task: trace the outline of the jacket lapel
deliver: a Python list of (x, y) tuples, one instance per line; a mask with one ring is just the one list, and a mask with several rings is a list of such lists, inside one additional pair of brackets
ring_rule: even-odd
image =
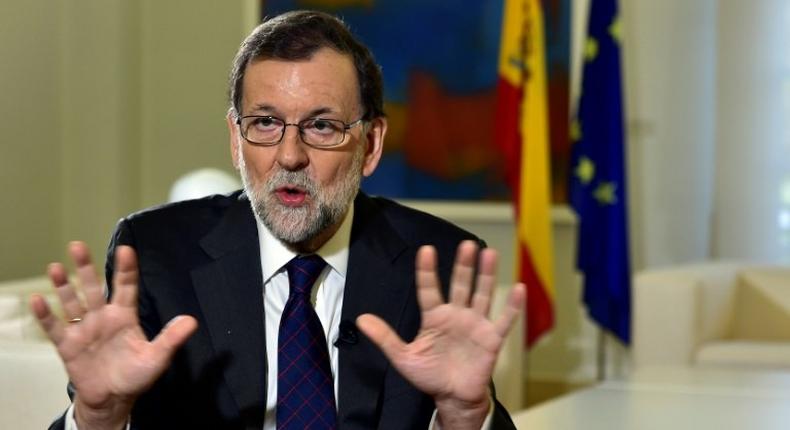
[[(344, 292), (339, 349), (339, 423), (342, 428), (369, 427), (375, 424), (385, 373), (389, 365), (385, 356), (361, 333), (357, 334), (354, 323), (357, 317), (364, 313), (373, 313), (384, 319), (393, 327), (398, 327), (404, 306), (414, 294), (413, 253), (370, 198), (360, 193), (355, 202), (355, 216), (352, 227), (347, 278)], [(352, 333), (352, 342), (343, 342), (344, 323)]]
[(193, 284), (203, 315), (201, 323), (206, 325), (211, 337), (215, 358), (224, 362), (224, 378), (239, 408), (241, 418), (248, 428), (261, 428), (265, 409), (266, 395), (266, 362), (264, 316), (260, 254), (256, 223), (247, 199), (243, 194), (227, 211), (217, 227), (202, 239), (200, 244), (213, 261), (192, 271)]

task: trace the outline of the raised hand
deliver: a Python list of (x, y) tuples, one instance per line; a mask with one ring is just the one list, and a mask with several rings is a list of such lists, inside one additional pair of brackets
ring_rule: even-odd
[(358, 327), (380, 348), (399, 372), (416, 387), (434, 398), (440, 422), (445, 429), (480, 428), (490, 407), (488, 387), (499, 351), (516, 317), (523, 308), (526, 293), (523, 284), (516, 284), (510, 293), (505, 311), (494, 322), (488, 319), (491, 297), (495, 288), (496, 251), (489, 249), (481, 250), (476, 283), (474, 277), (478, 253), (476, 243), (466, 240), (459, 245), (451, 280), (449, 302), (443, 301), (437, 270), (437, 251), (429, 245), (419, 249), (416, 259), (416, 273), (417, 295), (422, 314), (422, 324), (417, 336), (411, 343), (406, 344), (385, 321), (372, 314), (361, 315), (357, 320)]
[(196, 329), (197, 321), (189, 316), (179, 316), (170, 321), (154, 340), (149, 342), (139, 324), (137, 306), (137, 293), (138, 271), (136, 254), (130, 246), (117, 247), (112, 299), (108, 304), (105, 299), (103, 285), (98, 279), (85, 243), (73, 242), (68, 247), (84, 294), (84, 301), (79, 298), (74, 287), (68, 283), (67, 272), (61, 263), (53, 263), (48, 268), (48, 274), (56, 289), (66, 321), (61, 320), (53, 314), (43, 297), (35, 295), (31, 298), (31, 307), (40, 324), (56, 347), (76, 392), (75, 405), (75, 417), (81, 430), (96, 428), (123, 428), (136, 398), (144, 391), (149, 388), (168, 366), (174, 353)]

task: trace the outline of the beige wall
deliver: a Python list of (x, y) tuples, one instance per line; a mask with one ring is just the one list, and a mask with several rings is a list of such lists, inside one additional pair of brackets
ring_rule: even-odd
[(0, 111), (0, 181), (4, 197), (0, 220), (0, 280), (40, 274), (47, 262), (61, 258), (66, 240), (85, 239), (100, 257), (103, 252), (116, 219), (138, 208), (165, 202), (169, 186), (182, 174), (199, 167), (213, 166), (231, 171), (225, 125), (225, 84), (230, 62), (239, 42), (255, 22), (255, 0), (212, 1), (98, 0), (69, 1), (29, 0), (22, 2), (6, 2), (0, 15)]
[(11, 278), (42, 270), (46, 261), (56, 256), (56, 246), (60, 239), (61, 223), (59, 186), (61, 175), (59, 136), (58, 59), (58, 18), (51, 14), (50, 1), (32, 0), (24, 2), (5, 2), (0, 13), (0, 107), (0, 184), (2, 195), (2, 209), (0, 213), (0, 278)]
[(224, 117), (227, 109), (226, 98), (226, 79), (233, 56), (241, 40), (247, 32), (243, 25), (244, 1), (214, 1), (166, 2), (150, 0), (141, 2), (141, 50), (145, 55), (140, 56), (140, 101), (141, 105), (140, 180), (141, 204), (146, 207), (166, 200), (168, 189), (177, 177), (199, 166), (214, 166), (231, 170), (227, 133)]

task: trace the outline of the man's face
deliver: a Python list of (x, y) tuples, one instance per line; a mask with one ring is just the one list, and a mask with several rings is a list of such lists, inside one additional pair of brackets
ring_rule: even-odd
[[(327, 149), (317, 149), (302, 143), (297, 127), (287, 127), (282, 142), (274, 146), (259, 146), (248, 144), (241, 135), (234, 119), (229, 116), (228, 123), (231, 134), (231, 151), (256, 215), (276, 237), (285, 243), (311, 251), (321, 246), (337, 230), (357, 192), (361, 177), (369, 175), (374, 171), (380, 157), (386, 123), (382, 118), (348, 129), (342, 145)], [(241, 115), (268, 115), (277, 117), (288, 123), (297, 123), (308, 118), (338, 119), (350, 124), (364, 114), (361, 106), (355, 68), (350, 57), (324, 47), (307, 60), (299, 61), (264, 60), (254, 61), (247, 66), (242, 88)]]

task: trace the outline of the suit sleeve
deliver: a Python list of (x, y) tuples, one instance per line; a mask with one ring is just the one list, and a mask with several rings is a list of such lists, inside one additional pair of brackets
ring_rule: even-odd
[(105, 279), (108, 290), (108, 298), (112, 292), (112, 279), (114, 270), (115, 254), (117, 247), (121, 245), (125, 245), (135, 247), (131, 228), (128, 221), (124, 218), (118, 222), (109, 243), (106, 255), (105, 266)]
[(494, 398), (494, 409), (491, 423), (490, 430), (515, 430), (516, 428), (508, 412), (505, 408), (499, 401)]

